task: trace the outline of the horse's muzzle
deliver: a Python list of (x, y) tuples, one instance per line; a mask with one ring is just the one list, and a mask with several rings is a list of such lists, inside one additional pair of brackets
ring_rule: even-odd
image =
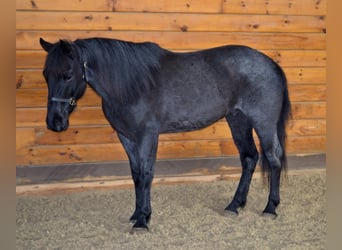
[(69, 125), (68, 119), (63, 119), (65, 118), (58, 116), (56, 116), (51, 119), (50, 120), (48, 116), (46, 120), (47, 127), (48, 129), (53, 131), (56, 132), (61, 132), (67, 130), (67, 129)]

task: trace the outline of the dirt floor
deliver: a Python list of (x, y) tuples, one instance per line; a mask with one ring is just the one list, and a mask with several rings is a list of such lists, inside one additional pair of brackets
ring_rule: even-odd
[(225, 180), (206, 183), (192, 183), (172, 185), (157, 185), (153, 187), (152, 196), (153, 212), (149, 232), (130, 234), (131, 225), (127, 222), (134, 205), (134, 193), (132, 188), (128, 188), (112, 190), (99, 190), (52, 195), (27, 195), (17, 196), (17, 214), (16, 245), (17, 249), (273, 249), (325, 249), (325, 243), (327, 222), (326, 203), (326, 179), (325, 171), (315, 172), (297, 175), (290, 175), (282, 181), (281, 192), (281, 203), (278, 208), (278, 217), (274, 219), (260, 215), (267, 201), (267, 189), (260, 178), (253, 179), (251, 186), (247, 205), (238, 216), (224, 214), (223, 210), (231, 199), (237, 186), (237, 181)]

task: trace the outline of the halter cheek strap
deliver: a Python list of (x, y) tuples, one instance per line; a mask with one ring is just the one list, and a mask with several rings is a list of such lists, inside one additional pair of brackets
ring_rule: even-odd
[(86, 71), (88, 66), (87, 63), (88, 62), (84, 60), (83, 63), (83, 69), (82, 67), (83, 72), (82, 76), (83, 80), (87, 83)]

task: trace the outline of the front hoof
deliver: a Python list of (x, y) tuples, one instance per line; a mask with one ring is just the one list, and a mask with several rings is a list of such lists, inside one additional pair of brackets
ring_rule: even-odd
[(138, 221), (134, 219), (130, 219), (129, 222), (129, 224), (133, 225)]
[(147, 226), (145, 227), (137, 227), (133, 226), (131, 230), (128, 232), (131, 234), (137, 234), (149, 232), (149, 228)]
[(225, 209), (224, 211), (225, 215), (236, 217), (239, 215), (239, 212), (236, 210)]
[(238, 215), (239, 214), (238, 210), (243, 207), (244, 207), (245, 203), (242, 206), (240, 203), (233, 200), (225, 209), (225, 212), (228, 214), (234, 215)]
[(137, 232), (145, 232), (149, 230), (148, 228), (148, 224), (146, 218), (144, 217), (140, 217), (140, 219), (135, 222), (133, 226), (132, 231)]

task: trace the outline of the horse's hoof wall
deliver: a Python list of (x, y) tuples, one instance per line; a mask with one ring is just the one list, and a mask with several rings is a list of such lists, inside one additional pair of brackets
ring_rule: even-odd
[(133, 226), (137, 221), (138, 220), (129, 220), (129, 224)]
[(236, 211), (225, 209), (227, 210), (224, 210), (225, 215), (235, 217), (237, 217), (239, 214), (237, 210)]
[(272, 219), (276, 219), (278, 215), (275, 213), (263, 212), (262, 215), (263, 217)]
[(147, 228), (136, 227), (132, 227), (132, 229), (128, 232), (131, 234), (140, 234), (149, 232), (149, 229)]

